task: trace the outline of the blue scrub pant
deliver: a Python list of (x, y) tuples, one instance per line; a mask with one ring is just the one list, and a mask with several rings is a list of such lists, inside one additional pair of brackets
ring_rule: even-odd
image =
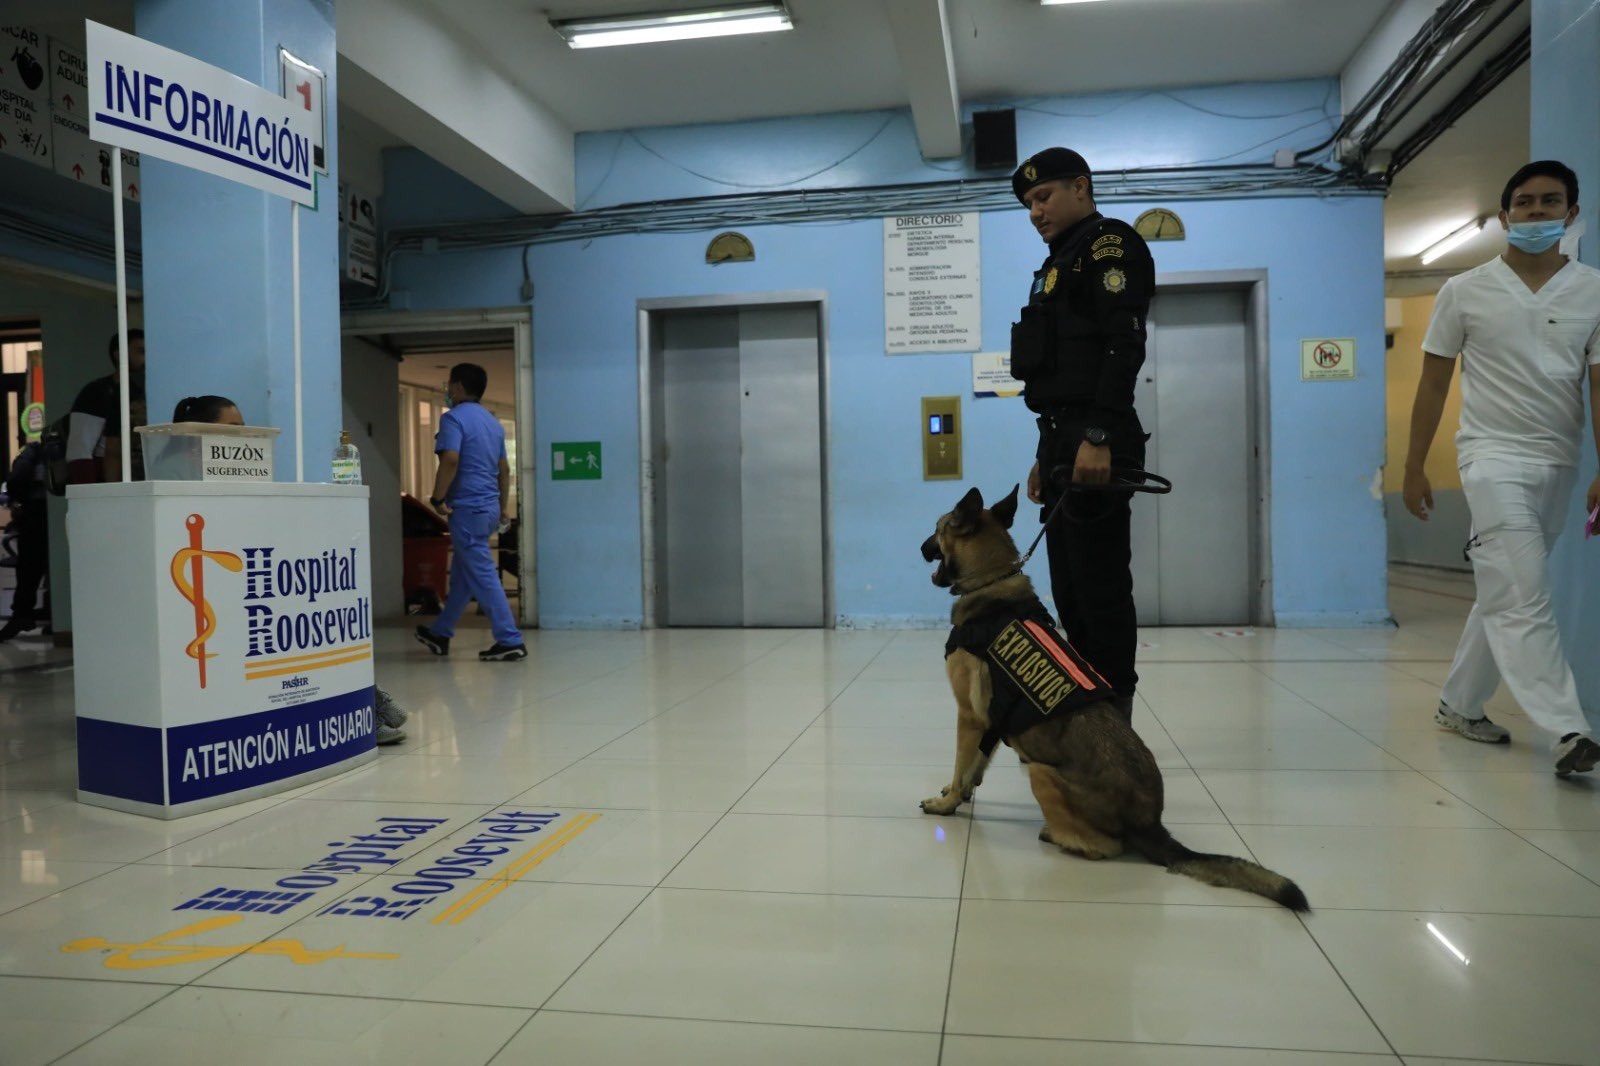
[(489, 542), (499, 524), (500, 516), (497, 511), (457, 511), (452, 512), (448, 518), (453, 553), (448, 597), (440, 616), (429, 628), (436, 636), (447, 638), (454, 637), (456, 624), (470, 600), (475, 598), (490, 619), (495, 641), (508, 646), (518, 646), (524, 643), (509, 606)]

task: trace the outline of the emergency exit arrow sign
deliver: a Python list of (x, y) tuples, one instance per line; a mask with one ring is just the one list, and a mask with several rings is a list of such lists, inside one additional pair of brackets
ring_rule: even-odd
[(73, 169), (74, 178), (81, 180), (83, 173), (83, 169), (80, 164), (74, 164)]

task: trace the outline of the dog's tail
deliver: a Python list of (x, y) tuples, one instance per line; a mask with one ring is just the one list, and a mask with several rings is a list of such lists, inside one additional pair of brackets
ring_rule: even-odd
[(1248, 860), (1230, 856), (1194, 852), (1175, 840), (1165, 827), (1158, 823), (1144, 828), (1130, 831), (1124, 839), (1150, 861), (1167, 868), (1170, 873), (1184, 875), (1214, 886), (1239, 889), (1257, 894), (1297, 912), (1308, 912), (1310, 906), (1302, 890), (1291, 880)]

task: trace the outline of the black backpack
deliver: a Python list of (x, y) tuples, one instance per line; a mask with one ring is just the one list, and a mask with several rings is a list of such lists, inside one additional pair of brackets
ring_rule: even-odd
[(67, 446), (68, 429), (71, 417), (69, 413), (46, 426), (39, 441), (40, 460), (43, 470), (45, 485), (51, 495), (64, 496), (68, 485)]

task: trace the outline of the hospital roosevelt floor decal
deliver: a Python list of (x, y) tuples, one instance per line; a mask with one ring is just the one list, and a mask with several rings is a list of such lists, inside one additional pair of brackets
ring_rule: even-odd
[[(174, 905), (175, 927), (143, 939), (83, 936), (59, 946), (62, 954), (98, 957), (103, 968), (120, 971), (122, 977), (180, 983), (194, 979), (195, 973), (162, 972), (243, 958), (274, 959), (295, 969), (338, 963), (365, 966), (403, 958), (405, 941), (419, 938), (393, 935), (391, 929), (420, 927), (459, 928), (479, 918), (502, 895), (601, 821), (602, 814), (497, 808), (458, 829), (449, 826), (460, 818), (381, 816), (328, 843), (328, 850), (295, 872), (188, 866), (172, 872), (219, 882)], [(360, 919), (385, 950), (367, 950), (343, 942), (369, 931), (326, 919)], [(259, 920), (268, 918), (288, 919), (267, 930)], [(299, 936), (275, 935), (289, 924)], [(327, 821), (337, 825), (337, 808)]]

